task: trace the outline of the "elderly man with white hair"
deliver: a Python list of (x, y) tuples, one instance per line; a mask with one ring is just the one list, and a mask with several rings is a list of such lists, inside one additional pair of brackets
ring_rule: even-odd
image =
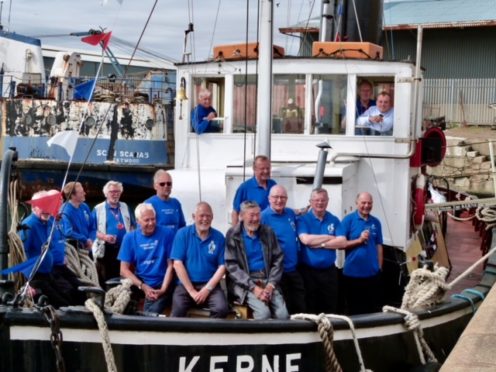
[(140, 228), (128, 233), (124, 236), (118, 256), (121, 262), (120, 269), (121, 276), (130, 279), (135, 286), (145, 293), (144, 312), (160, 314), (171, 304), (173, 289), (173, 268), (170, 254), (175, 233), (174, 229), (157, 225), (156, 212), (151, 204), (141, 203), (135, 208), (135, 216)]
[(93, 255), (96, 262), (100, 284), (103, 288), (106, 280), (113, 278), (118, 277), (120, 272), (120, 264), (117, 257), (122, 240), (126, 232), (133, 230), (135, 226), (135, 220), (126, 203), (119, 200), (124, 190), (121, 182), (110, 180), (103, 186), (103, 193), (106, 199), (105, 201), (96, 205), (92, 211), (93, 219), (93, 228), (96, 238), (93, 244)]

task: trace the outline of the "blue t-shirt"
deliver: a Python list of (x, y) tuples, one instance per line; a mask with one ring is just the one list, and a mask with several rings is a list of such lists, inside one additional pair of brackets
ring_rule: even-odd
[(253, 237), (249, 236), (244, 228), (242, 234), (245, 250), (246, 255), (250, 272), (264, 271), (265, 267), (263, 253), (263, 248), (260, 240), (257, 234)]
[(239, 213), (242, 202), (250, 200), (252, 201), (256, 201), (260, 207), (262, 211), (269, 206), (268, 198), (270, 190), (276, 183), (274, 180), (270, 179), (267, 182), (267, 189), (259, 185), (255, 177), (252, 177), (241, 184), (238, 188), (235, 195), (233, 203), (233, 209)]
[[(322, 221), (315, 216), (312, 209), (297, 220), (297, 231), (298, 235), (302, 234), (323, 235), (329, 235), (336, 236), (336, 230), (341, 223), (337, 217), (326, 211)], [(301, 243), (301, 253), (300, 257), (302, 262), (308, 266), (320, 269), (329, 268), (333, 266), (336, 258), (336, 254), (334, 249), (318, 248), (311, 248)]]
[(207, 108), (201, 105), (197, 105), (191, 112), (191, 122), (193, 129), (197, 134), (201, 134), (205, 132), (216, 131), (217, 128), (212, 128), (211, 121), (207, 120), (206, 118), (209, 114), (213, 112), (217, 115), (216, 110), (211, 106)]
[(261, 213), (261, 223), (268, 225), (272, 228), (276, 235), (280, 246), (284, 254), (284, 272), (291, 272), (295, 271), (298, 263), (298, 255), (300, 248), (298, 237), (296, 231), (296, 217), (294, 211), (289, 208), (285, 208), (282, 214), (276, 213), (270, 206)]
[(156, 195), (146, 199), (144, 203), (150, 204), (154, 207), (156, 214), (157, 225), (172, 228), (174, 229), (174, 234), (180, 228), (184, 227), (186, 224), (184, 216), (180, 202), (175, 198), (170, 197), (168, 200), (163, 200)]
[(352, 277), (359, 277), (364, 278), (374, 276), (379, 273), (380, 269), (378, 259), (377, 244), (383, 244), (382, 230), (380, 221), (373, 216), (369, 215), (367, 220), (363, 219), (356, 210), (343, 218), (340, 226), (338, 227), (336, 236), (345, 236), (347, 240), (353, 240), (358, 239), (363, 231), (368, 229), (370, 233), (368, 241), (365, 243), (352, 249), (346, 250), (346, 258), (343, 270), (343, 274)]
[(94, 240), (93, 219), (89, 206), (85, 203), (80, 204), (79, 208), (75, 208), (70, 202), (65, 202), (60, 209), (62, 217), (60, 223), (61, 231), (65, 238), (79, 241), (80, 243), (84, 245), (88, 239)]
[(126, 233), (123, 239), (118, 256), (118, 260), (135, 265), (135, 275), (139, 277), (142, 281), (153, 288), (158, 288), (162, 285), (167, 268), (167, 261), (170, 257), (171, 248), (174, 237), (174, 231), (168, 227), (157, 226), (153, 234), (149, 236), (143, 235), (141, 229)]
[(182, 261), (188, 274), (189, 278), (192, 283), (205, 283), (212, 277), (219, 267), (224, 264), (225, 238), (221, 232), (213, 228), (210, 229), (209, 235), (203, 242), (197, 234), (195, 224), (180, 229), (176, 234), (173, 245), (171, 255), (171, 260), (178, 260)]
[[(32, 213), (22, 221), (22, 225), (26, 225), (27, 228), (20, 230), (19, 234), (24, 246), (24, 250), (28, 259), (40, 255), (42, 246), (47, 242), (53, 222), (53, 216), (47, 222), (43, 221), (33, 213)], [(53, 257), (52, 250), (53, 243), (51, 246), (37, 272), (44, 273), (51, 273), (53, 266)]]

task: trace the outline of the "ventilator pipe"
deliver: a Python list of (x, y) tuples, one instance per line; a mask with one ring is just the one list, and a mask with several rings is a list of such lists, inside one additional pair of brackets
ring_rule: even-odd
[(317, 162), (315, 174), (314, 178), (313, 189), (317, 189), (322, 187), (328, 152), (328, 150), (332, 148), (327, 141), (316, 145), (320, 149)]

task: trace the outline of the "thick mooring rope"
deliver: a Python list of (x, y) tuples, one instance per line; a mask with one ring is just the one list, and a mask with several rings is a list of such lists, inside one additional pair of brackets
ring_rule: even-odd
[(86, 284), (99, 287), (98, 275), (95, 264), (89, 257), (89, 252), (82, 249), (77, 249), (70, 244), (66, 244), (65, 253), (66, 253), (67, 265), (70, 270), (73, 271), (80, 281)]
[(304, 320), (308, 320), (312, 321), (317, 324), (318, 330), (319, 335), (322, 341), (324, 348), (326, 360), (326, 372), (342, 372), (342, 369), (337, 358), (333, 348), (333, 337), (334, 333), (331, 321), (329, 319), (324, 313), (318, 315), (312, 314), (295, 314), (291, 316), (291, 319)]
[(113, 313), (122, 314), (124, 311), (130, 300), (131, 295), (131, 291), (132, 281), (129, 279), (125, 279), (121, 281), (121, 285), (115, 287), (110, 289), (107, 293), (105, 299), (105, 309)]
[(100, 307), (95, 303), (94, 299), (91, 298), (86, 300), (85, 305), (88, 310), (92, 312), (97, 322), (100, 334), (102, 338), (102, 344), (108, 371), (111, 372), (117, 372), (117, 370), (110, 340), (107, 324), (105, 320), (104, 314)]

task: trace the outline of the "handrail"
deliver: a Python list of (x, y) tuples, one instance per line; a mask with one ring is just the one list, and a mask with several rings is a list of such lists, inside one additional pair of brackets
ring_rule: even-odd
[[(17, 151), (13, 148), (9, 148), (4, 154), (1, 164), (0, 173), (0, 270), (5, 270), (8, 266), (8, 256), (9, 250), (7, 241), (8, 229), (8, 198), (10, 178), (12, 165), (17, 159)], [(0, 279), (4, 277), (4, 276), (0, 274)]]

